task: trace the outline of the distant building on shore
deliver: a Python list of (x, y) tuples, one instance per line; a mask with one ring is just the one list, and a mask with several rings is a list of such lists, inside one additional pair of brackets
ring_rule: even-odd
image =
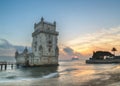
[(107, 64), (116, 63), (120, 63), (120, 56), (115, 56), (115, 54), (113, 54), (107, 51), (95, 51), (97, 52), (93, 52), (93, 54), (92, 58), (89, 58), (89, 60), (86, 60), (86, 63), (93, 64)]
[(24, 53), (19, 54), (19, 53), (17, 50), (15, 54), (16, 62), (17, 64), (25, 66), (40, 66), (49, 65), (47, 66), (52, 65), (58, 65), (58, 61), (59, 49), (57, 44), (58, 38), (58, 34), (59, 34), (56, 30), (56, 22), (51, 23), (47, 22), (46, 23), (42, 17), (40, 22), (36, 24), (35, 22), (34, 27), (34, 32), (32, 34), (33, 39), (32, 44), (32, 53), (29, 53), (26, 47), (24, 51), (22, 52)]

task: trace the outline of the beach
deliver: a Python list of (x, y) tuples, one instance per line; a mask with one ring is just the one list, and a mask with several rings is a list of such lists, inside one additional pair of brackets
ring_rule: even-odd
[(117, 66), (113, 67), (115, 68), (111, 68), (107, 70), (106, 70), (103, 72), (96, 74), (99, 75), (102, 77), (95, 79), (93, 79), (86, 83), (85, 82), (83, 86), (85, 85), (86, 86), (120, 86), (120, 65)]
[[(120, 65), (116, 64), (104, 64), (90, 65), (84, 64), (84, 62), (81, 63), (80, 61), (70, 61), (66, 62), (60, 62), (60, 66), (57, 69), (53, 70), (55, 68), (50, 69), (48, 69), (52, 71), (46, 72), (48, 68), (44, 68), (46, 69), (40, 73), (47, 72), (43, 74), (45, 75), (37, 76), (40, 72), (40, 71), (38, 71), (39, 73), (34, 74), (35, 72), (35, 71), (28, 69), (26, 71), (22, 70), (23, 71), (27, 74), (23, 75), (25, 76), (22, 76), (23, 72), (18, 75), (13, 77), (12, 72), (11, 73), (9, 69), (9, 73), (12, 75), (8, 74), (10, 76), (6, 79), (2, 81), (0, 81), (0, 86), (119, 86), (120, 84)], [(28, 70), (33, 72), (32, 73), (28, 72)], [(16, 74), (18, 74), (18, 69), (17, 72)], [(29, 74), (32, 74), (31, 77)], [(25, 75), (28, 74), (28, 75), (29, 76)], [(37, 67), (36, 69), (38, 69)], [(14, 71), (16, 71), (15, 69)]]

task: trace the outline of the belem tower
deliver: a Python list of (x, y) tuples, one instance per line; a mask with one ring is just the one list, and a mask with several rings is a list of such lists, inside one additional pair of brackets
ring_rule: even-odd
[(53, 65), (58, 65), (58, 63), (59, 49), (57, 44), (58, 38), (58, 34), (59, 34), (56, 30), (56, 22), (51, 23), (44, 21), (44, 18), (42, 17), (40, 22), (39, 23), (35, 23), (34, 26), (34, 32), (32, 34), (33, 39), (32, 44), (32, 53), (29, 53), (26, 47), (22, 53), (19, 53), (17, 50), (15, 53), (16, 63), (17, 65), (28, 66), (47, 66), (45, 65), (50, 66), (48, 65), (52, 66), (51, 65), (55, 66)]

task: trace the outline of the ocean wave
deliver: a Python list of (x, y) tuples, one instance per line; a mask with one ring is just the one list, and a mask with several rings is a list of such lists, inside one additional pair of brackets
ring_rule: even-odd
[(15, 79), (17, 77), (15, 76), (9, 76), (5, 78), (9, 79)]
[(68, 68), (59, 72), (60, 73), (65, 72), (69, 72), (74, 71), (79, 69), (76, 68)]
[(42, 77), (43, 78), (54, 78), (59, 77), (59, 73), (57, 72), (53, 73), (51, 73)]
[(76, 68), (70, 68), (68, 69), (64, 70), (66, 71), (70, 71), (79, 70)]

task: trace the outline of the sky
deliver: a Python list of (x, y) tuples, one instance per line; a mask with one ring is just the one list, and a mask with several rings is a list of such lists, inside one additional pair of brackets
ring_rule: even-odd
[(34, 30), (34, 23), (36, 23), (40, 21), (41, 17), (44, 17), (45, 21), (52, 22), (56, 21), (57, 23), (57, 30), (59, 33), (59, 43), (60, 53), (64, 55), (65, 55), (64, 49), (67, 48), (71, 49), (74, 53), (78, 53), (82, 55), (91, 55), (93, 51), (100, 50), (105, 50), (109, 51), (113, 48), (111, 47), (116, 47), (118, 51), (117, 52), (118, 55), (120, 52), (120, 9), (119, 11), (120, 5), (120, 0), (0, 0), (0, 39), (4, 39), (8, 41), (12, 44), (14, 45), (27, 46), (31, 46), (32, 41), (32, 37), (31, 34)]

